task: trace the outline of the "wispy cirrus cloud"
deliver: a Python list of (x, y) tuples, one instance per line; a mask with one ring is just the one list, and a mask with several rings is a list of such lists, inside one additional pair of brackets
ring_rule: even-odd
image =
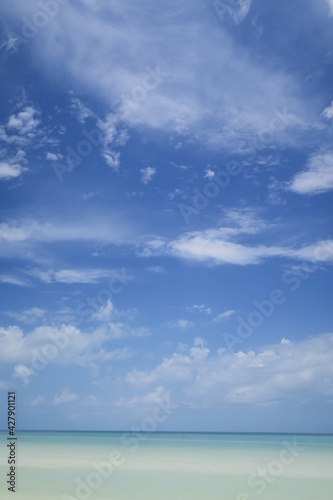
[(221, 313), (220, 313), (213, 318), (213, 322), (216, 323), (221, 322), (229, 318), (233, 315), (235, 314), (235, 310), (228, 310)]
[(101, 280), (106, 279), (111, 276), (112, 272), (108, 269), (62, 269), (57, 271), (51, 270), (45, 271), (37, 269), (28, 271), (30, 275), (40, 280), (41, 282), (46, 283), (85, 284), (98, 284)]
[(2, 274), (1, 276), (0, 274), (0, 283), (1, 283), (23, 287), (31, 286), (32, 284), (30, 280), (15, 275), (11, 275), (5, 274), (7, 275)]
[[(287, 106), (299, 119), (290, 126), (303, 129), (310, 125), (312, 116), (311, 106), (300, 98), (296, 80), (289, 74), (253, 59), (247, 51), (241, 51), (236, 40), (217, 22), (212, 24), (212, 6), (202, 0), (174, 2), (157, 6), (152, 0), (145, 0), (128, 5), (116, 0), (111, 5), (103, 0), (99, 5), (86, 1), (84, 10), (74, 3), (70, 3), (49, 24), (47, 30), (40, 30), (39, 36), (40, 44), (32, 43), (29, 48), (35, 53), (42, 64), (65, 69), (79, 86), (84, 81), (85, 89), (100, 96), (112, 112), (117, 112), (117, 103), (126, 108), (126, 113), (121, 113), (121, 120), (128, 126), (139, 126), (185, 134), (190, 133), (206, 144), (229, 143), (241, 130), (243, 135), (256, 133), (268, 125), (273, 110)], [(239, 0), (232, 11), (235, 22), (239, 23), (249, 13), (251, 0)], [(14, 11), (8, 9), (8, 16), (26, 16), (29, 8), (24, 1), (17, 1)], [(80, 120), (84, 120), (90, 114), (73, 97), (72, 104)], [(112, 149), (109, 156), (111, 168), (119, 168), (118, 159)], [(115, 55), (111, 65), (105, 66), (111, 51)], [(240, 77), (246, 73), (246, 81)], [(205, 79), (196, 77), (205, 74)], [(96, 43), (99, 49), (96, 57)], [(283, 139), (290, 140), (287, 134)]]

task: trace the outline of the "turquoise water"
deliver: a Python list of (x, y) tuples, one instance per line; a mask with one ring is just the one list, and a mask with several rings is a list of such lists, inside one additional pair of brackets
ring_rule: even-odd
[(7, 432), (0, 432), (0, 467), (1, 471), (0, 498), (20, 500), (79, 499), (104, 500), (252, 500), (260, 498), (264, 500), (333, 500), (333, 436), (296, 435), (177, 433), (28, 432), (17, 432), (17, 481), (15, 494), (8, 492), (6, 482), (7, 466)]

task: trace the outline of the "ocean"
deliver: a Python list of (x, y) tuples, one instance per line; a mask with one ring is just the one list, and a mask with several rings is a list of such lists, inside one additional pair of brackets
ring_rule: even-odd
[(8, 432), (0, 432), (0, 457), (1, 471), (0, 498), (20, 500), (103, 500), (256, 500), (333, 500), (333, 435), (325, 435), (178, 433), (93, 432), (16, 432), (15, 494), (7, 489), (8, 459)]

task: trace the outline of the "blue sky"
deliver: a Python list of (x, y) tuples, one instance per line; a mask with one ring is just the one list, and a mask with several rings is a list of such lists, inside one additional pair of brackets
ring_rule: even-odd
[(3, 1), (1, 6), (0, 51), (2, 91), (0, 97), (0, 186), (1, 190), (0, 255), (0, 385), (3, 406), (9, 389), (19, 394), (19, 427), (26, 429), (128, 429), (146, 422), (157, 408), (172, 408), (163, 422), (155, 422), (155, 430), (332, 432), (333, 377), (332, 286), (333, 239), (331, 222), (333, 181), (332, 0), (292, 2), (175, 0), (171, 2), (102, 0)]

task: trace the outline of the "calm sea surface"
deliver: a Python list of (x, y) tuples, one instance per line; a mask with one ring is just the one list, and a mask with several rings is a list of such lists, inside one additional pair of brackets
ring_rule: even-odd
[(7, 432), (0, 432), (0, 498), (20, 500), (72, 500), (76, 499), (109, 500), (333, 500), (333, 436), (297, 435), (178, 433), (64, 432), (17, 432), (16, 494), (9, 492), (6, 483), (9, 467), (7, 463), (8, 449)]

